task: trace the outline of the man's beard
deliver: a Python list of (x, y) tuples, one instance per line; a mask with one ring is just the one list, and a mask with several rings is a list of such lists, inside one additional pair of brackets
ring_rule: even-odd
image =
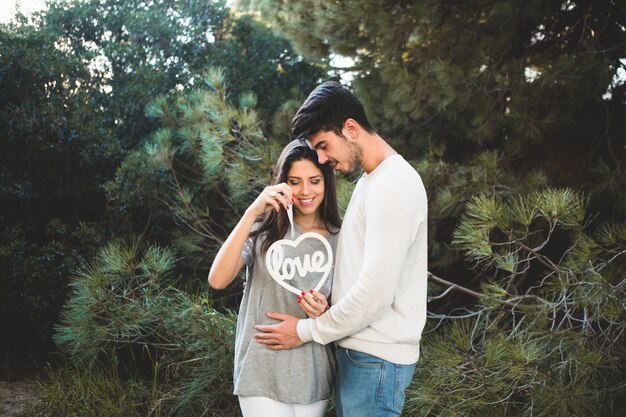
[(348, 174), (354, 172), (357, 168), (361, 166), (362, 160), (362, 151), (360, 145), (356, 143), (346, 140), (346, 145), (348, 152), (348, 159), (347, 164), (342, 164), (346, 169), (345, 171), (341, 170), (344, 174)]

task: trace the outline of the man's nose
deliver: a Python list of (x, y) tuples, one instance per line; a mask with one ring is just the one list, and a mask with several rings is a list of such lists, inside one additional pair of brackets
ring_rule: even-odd
[(320, 164), (323, 164), (327, 162), (328, 160), (324, 153), (318, 150), (317, 149), (318, 160)]

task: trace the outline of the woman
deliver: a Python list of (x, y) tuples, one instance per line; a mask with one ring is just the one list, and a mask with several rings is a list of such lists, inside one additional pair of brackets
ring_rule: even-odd
[[(325, 237), (335, 251), (340, 222), (337, 207), (334, 178), (331, 167), (318, 163), (316, 152), (297, 140), (286, 145), (277, 162), (271, 185), (265, 188), (247, 210), (219, 251), (212, 265), (208, 280), (212, 288), (221, 289), (231, 283), (242, 267), (246, 264), (246, 285), (238, 318), (235, 350), (234, 385), (244, 417), (256, 417), (269, 416), (320, 417), (325, 414), (327, 400), (331, 395), (335, 361), (330, 347), (311, 342), (296, 349), (277, 351), (269, 349), (253, 340), (254, 326), (258, 324), (274, 324), (265, 314), (269, 311), (279, 311), (299, 317), (317, 317), (327, 309), (332, 279), (332, 269), (320, 290), (314, 292), (312, 283), (297, 297), (275, 281), (269, 274), (265, 259), (268, 250), (273, 243), (283, 238), (294, 239), (306, 232), (315, 232)], [(302, 254), (305, 259), (315, 247), (312, 242), (292, 248), (292, 255)], [(292, 203), (294, 228), (293, 235), (287, 213)]]

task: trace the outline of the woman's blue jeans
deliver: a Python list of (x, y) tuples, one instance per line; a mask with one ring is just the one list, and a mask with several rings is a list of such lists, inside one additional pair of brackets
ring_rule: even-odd
[(336, 413), (338, 417), (383, 417), (400, 416), (405, 402), (405, 389), (411, 384), (416, 365), (401, 365), (386, 361), (368, 354), (347, 349), (337, 346), (336, 355), (337, 364), (335, 392)]

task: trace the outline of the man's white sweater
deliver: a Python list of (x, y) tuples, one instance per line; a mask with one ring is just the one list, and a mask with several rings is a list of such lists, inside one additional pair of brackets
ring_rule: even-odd
[(297, 328), (299, 337), (305, 342), (313, 341), (324, 344), (336, 341), (341, 347), (367, 353), (398, 364), (413, 364), (418, 360), (420, 338), (426, 319), (427, 281), (427, 196), (420, 176), (399, 154), (387, 158), (370, 173), (365, 175), (358, 181), (345, 215), (338, 243), (331, 302), (332, 308), (316, 319), (299, 320)]

